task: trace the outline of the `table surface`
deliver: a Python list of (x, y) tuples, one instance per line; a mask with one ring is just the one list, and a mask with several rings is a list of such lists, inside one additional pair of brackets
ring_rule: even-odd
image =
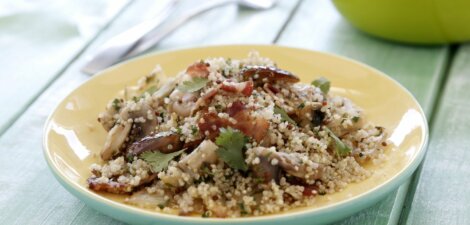
[[(330, 1), (320, 0), (282, 0), (272, 9), (265, 11), (255, 11), (242, 9), (232, 5), (213, 10), (187, 23), (150, 51), (206, 45), (243, 43), (258, 44), (276, 44), (329, 52), (352, 58), (382, 70), (408, 88), (416, 97), (423, 107), (430, 125), (430, 143), (424, 162), (408, 181), (377, 204), (338, 223), (339, 224), (470, 224), (470, 193), (466, 184), (470, 183), (470, 151), (466, 151), (470, 145), (470, 115), (470, 44), (426, 47), (397, 44), (374, 38), (354, 29), (336, 12)], [(55, 2), (51, 0), (16, 1), (0, 3), (0, 64), (2, 68), (0, 75), (0, 100), (6, 104), (0, 110), (0, 224), (116, 224), (120, 223), (90, 208), (63, 189), (50, 172), (42, 155), (42, 129), (47, 116), (59, 101), (75, 88), (91, 77), (78, 71), (89, 56), (96, 52), (103, 42), (136, 23), (155, 16), (168, 0), (157, 1), (143, 0), (95, 0)], [(178, 14), (202, 2), (185, 0), (174, 13)]]

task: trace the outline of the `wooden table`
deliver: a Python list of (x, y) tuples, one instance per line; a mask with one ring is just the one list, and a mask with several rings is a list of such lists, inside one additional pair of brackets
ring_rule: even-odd
[[(353, 29), (336, 11), (329, 0), (283, 0), (273, 9), (260, 12), (240, 9), (233, 5), (214, 10), (191, 21), (160, 43), (151, 51), (204, 45), (243, 43), (276, 44), (330, 52), (352, 58), (382, 70), (411, 90), (423, 107), (429, 120), (431, 134), (430, 143), (425, 161), (411, 179), (376, 205), (338, 223), (341, 224), (470, 224), (470, 194), (468, 186), (470, 182), (470, 137), (470, 70), (470, 44), (427, 47), (397, 44), (373, 38)], [(4, 105), (0, 110), (0, 224), (116, 224), (120, 223), (86, 206), (60, 186), (47, 167), (41, 149), (43, 123), (55, 105), (71, 91), (91, 77), (78, 71), (88, 56), (96, 51), (104, 41), (138, 22), (152, 17), (160, 10), (166, 1), (130, 0), (89, 0), (54, 4), (42, 1), (49, 7), (39, 7), (33, 3), (24, 10), (15, 9), (9, 13), (0, 13), (0, 64), (2, 68), (0, 78), (0, 98)], [(187, 1), (174, 13), (180, 13), (201, 1)]]

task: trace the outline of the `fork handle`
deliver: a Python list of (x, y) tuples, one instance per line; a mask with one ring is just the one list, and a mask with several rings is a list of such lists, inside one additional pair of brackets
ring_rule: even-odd
[(239, 0), (221, 0), (217, 1), (210, 1), (198, 7), (175, 19), (164, 24), (160, 27), (151, 31), (141, 39), (137, 45), (130, 51), (126, 54), (125, 59), (135, 56), (149, 49), (155, 45), (159, 42), (164, 38), (173, 32), (179, 27), (194, 17), (195, 17), (214, 8), (223, 6), (228, 4), (237, 2)]

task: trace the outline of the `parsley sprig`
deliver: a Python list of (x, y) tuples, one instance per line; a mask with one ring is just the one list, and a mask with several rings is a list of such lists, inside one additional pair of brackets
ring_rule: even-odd
[(167, 168), (170, 161), (174, 158), (182, 153), (185, 149), (171, 153), (166, 154), (158, 151), (148, 151), (141, 154), (140, 157), (142, 159), (150, 165), (151, 167), (152, 172), (156, 173), (161, 171)]
[(294, 125), (298, 125), (297, 124), (293, 119), (289, 117), (286, 111), (281, 108), (277, 106), (275, 106), (273, 110), (274, 112), (274, 114), (279, 114), (281, 117), (281, 121), (284, 122), (286, 121)]
[(329, 92), (330, 86), (330, 81), (328, 80), (324, 77), (321, 77), (317, 79), (311, 82), (313, 83), (310, 83), (316, 87), (320, 88), (321, 91), (325, 94), (327, 94)]
[(350, 147), (348, 146), (337, 137), (328, 127), (324, 126), (324, 128), (332, 139), (333, 139), (334, 143), (334, 147), (335, 151), (338, 156), (345, 156), (349, 154), (352, 151)]
[(178, 90), (184, 92), (194, 92), (199, 90), (206, 86), (206, 84), (210, 81), (206, 78), (195, 77), (190, 80), (185, 81), (177, 87)]

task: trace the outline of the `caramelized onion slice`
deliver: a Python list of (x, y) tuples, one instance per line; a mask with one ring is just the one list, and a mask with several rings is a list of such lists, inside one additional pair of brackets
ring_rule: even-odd
[(289, 71), (283, 70), (275, 67), (263, 66), (253, 66), (242, 69), (241, 73), (245, 80), (249, 80), (252, 79), (257, 84), (271, 83), (280, 82), (295, 83), (300, 81), (300, 79)]

